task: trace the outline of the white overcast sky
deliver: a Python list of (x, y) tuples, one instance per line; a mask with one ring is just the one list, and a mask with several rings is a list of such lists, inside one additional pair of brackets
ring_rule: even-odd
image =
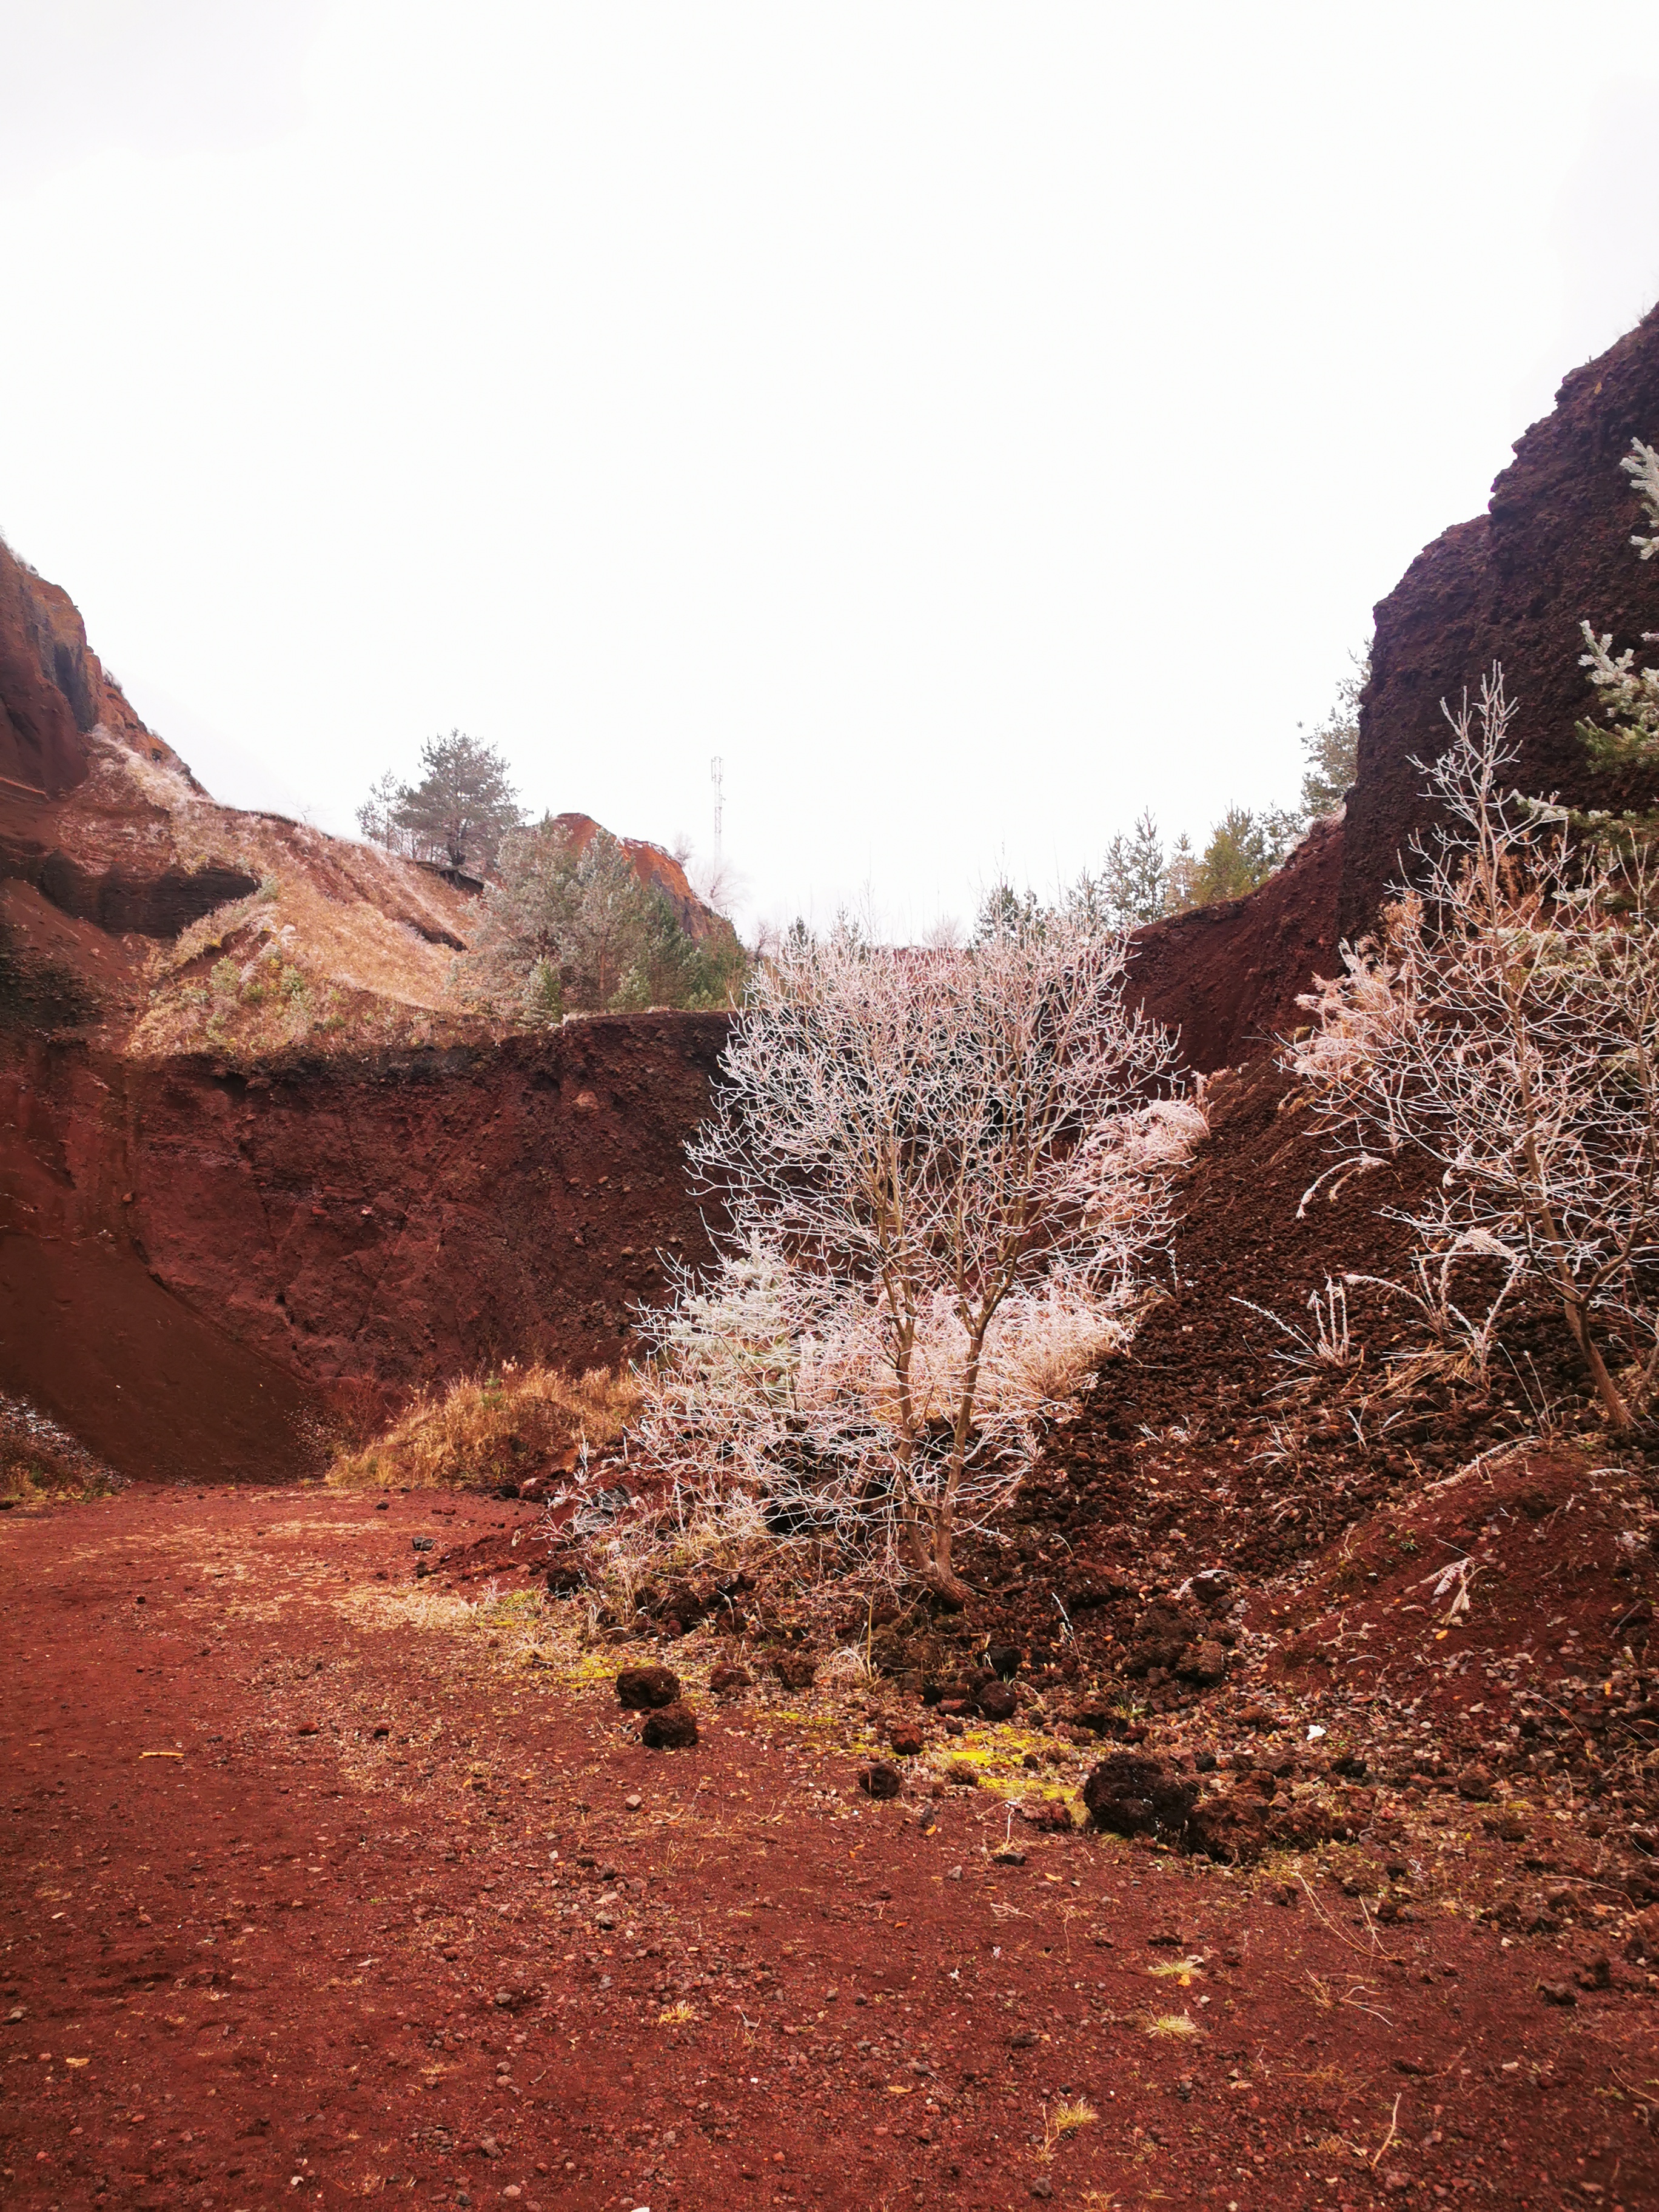
[(82, 608), (93, 642), (145, 714), (227, 800), (280, 804), (347, 831), (368, 781), (456, 724), (502, 748), (531, 805), (586, 810), (622, 833), (711, 842), (710, 756), (725, 760), (726, 850), (748, 875), (747, 915), (828, 914), (866, 890), (900, 933), (972, 904), (999, 870), (1047, 886), (1087, 862), (1142, 806), (1197, 837), (1225, 803), (1292, 800), (1300, 769), (1296, 725), (1321, 716), (1380, 598), (1424, 542), (1472, 512), (1565, 370), (1604, 347), (1659, 295), (1659, 7), (1644, 4), (1172, 4), (550, 0), (0, 0), (0, 529)]

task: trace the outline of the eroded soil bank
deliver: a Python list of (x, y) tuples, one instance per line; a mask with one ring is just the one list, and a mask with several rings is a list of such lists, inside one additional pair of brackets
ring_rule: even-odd
[[(855, 1783), (901, 1700), (854, 1682), (798, 1698), (763, 1686), (720, 1707), (678, 1654), (702, 1734), (690, 1751), (647, 1753), (610, 1686), (619, 1652), (569, 1641), (570, 1620), (508, 1567), (473, 1602), (414, 1579), (417, 1538), (445, 1551), (531, 1527), (531, 1510), (461, 1498), (133, 1489), (103, 1502), (15, 1511), (3, 1523), (8, 1809), (0, 2167), (11, 2203), (236, 2208), (362, 2200), (562, 2206), (1079, 2206), (1647, 2205), (1657, 2201), (1654, 1983), (1625, 1961), (1583, 1972), (1584, 1935), (1504, 1936), (1472, 1915), (1495, 1839), (1452, 1800), (1443, 1837), (1471, 1896), (1384, 1929), (1309, 1861), (1237, 1871), (1095, 1833), (1043, 1834), (1015, 1818), (1006, 1773), (1060, 1748), (1012, 1727), (929, 1740), (893, 1802), (871, 1803)], [(1079, 2099), (1098, 2118), (1060, 2133), (1060, 2100)], [(945, 1777), (965, 1753), (990, 1786), (958, 1787)]]

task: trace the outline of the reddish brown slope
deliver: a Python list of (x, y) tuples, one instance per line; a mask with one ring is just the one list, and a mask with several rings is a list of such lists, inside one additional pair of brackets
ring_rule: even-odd
[[(573, 1023), (548, 1040), (344, 1060), (297, 1061), (245, 1076), (198, 1058), (142, 1064), (39, 1040), (0, 1071), (0, 1386), (34, 1399), (122, 1472), (258, 1474), (305, 1465), (313, 1441), (290, 1418), (301, 1412), (374, 1416), (410, 1386), (536, 1352), (578, 1368), (619, 1356), (633, 1302), (660, 1291), (663, 1252), (696, 1260), (708, 1247), (684, 1182), (681, 1145), (702, 1113), (724, 1017), (669, 1014)], [(259, 1412), (279, 1399), (287, 1425), (278, 1433)], [(179, 1387), (191, 1371), (202, 1378), (192, 1401)]]
[(1554, 410), (1517, 441), (1515, 462), (1495, 480), (1488, 513), (1449, 529), (1417, 556), (1396, 588), (1377, 605), (1372, 677), (1362, 706), (1358, 781), (1349, 800), (1339, 921), (1345, 935), (1366, 929), (1412, 833), (1428, 818), (1413, 758), (1432, 759), (1448, 742), (1439, 702), (1474, 687), (1493, 661), (1502, 661), (1510, 693), (1520, 701), (1518, 785), (1531, 792), (1555, 792), (1576, 804), (1622, 805), (1650, 793), (1596, 774), (1573, 730), (1593, 701), (1578, 663), (1582, 619), (1626, 647), (1659, 627), (1659, 562), (1642, 562), (1629, 543), (1642, 512), (1619, 465), (1634, 438), (1659, 439), (1659, 309), (1603, 355), (1563, 380)]
[(1316, 971), (1334, 965), (1335, 904), (1341, 877), (1344, 836), (1340, 821), (1320, 822), (1281, 871), (1251, 896), (1186, 912), (1136, 933), (1132, 974), (1147, 1012), (1178, 1032), (1188, 1065), (1205, 1073), (1258, 1056), (1303, 1018), (1295, 1001)]

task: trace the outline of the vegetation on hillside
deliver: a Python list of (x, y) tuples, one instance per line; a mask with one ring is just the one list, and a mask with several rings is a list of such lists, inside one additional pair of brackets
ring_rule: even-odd
[(215, 909), (151, 955), (149, 1003), (133, 1031), (132, 1047), (143, 1054), (206, 1049), (252, 1059), (283, 1051), (430, 1043), (446, 1041), (459, 1029), (475, 1030), (447, 988), (451, 949), (424, 936), (367, 895), (291, 865), (264, 878), (257, 891)]
[(1085, 869), (1052, 906), (1004, 881), (994, 884), (982, 899), (973, 933), (976, 943), (1008, 928), (1030, 929), (1055, 916), (1091, 931), (1132, 930), (1197, 907), (1247, 896), (1274, 874), (1316, 822), (1338, 811), (1358, 769), (1358, 699), (1370, 674), (1369, 652), (1354, 656), (1354, 672), (1340, 684), (1336, 701), (1323, 720), (1300, 737), (1305, 762), (1299, 809), (1229, 805), (1213, 826), (1200, 854), (1183, 832), (1167, 846), (1152, 811), (1144, 810), (1130, 830), (1112, 836), (1097, 871)]
[(507, 764), (497, 750), (453, 728), (447, 738), (436, 735), (422, 745), (416, 781), (406, 783), (390, 772), (380, 778), (357, 813), (364, 836), (409, 859), (437, 862), (480, 878), (494, 866), (502, 839), (523, 821), (523, 811), (508, 778)]
[(455, 964), (455, 986), (465, 1001), (501, 1018), (532, 1026), (555, 1026), (568, 1012), (629, 1012), (653, 1006), (714, 1007), (729, 1003), (744, 967), (741, 946), (730, 933), (701, 944), (689, 938), (663, 890), (644, 880), (622, 842), (599, 829), (583, 842), (554, 819), (504, 838), (493, 876), (478, 902), (469, 954)]

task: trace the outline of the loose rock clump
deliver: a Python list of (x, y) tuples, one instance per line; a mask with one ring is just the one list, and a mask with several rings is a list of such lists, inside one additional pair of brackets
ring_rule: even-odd
[(671, 1706), (681, 1698), (681, 1685), (678, 1675), (665, 1667), (626, 1668), (619, 1672), (615, 1680), (619, 1701), (625, 1711), (644, 1711)]
[(659, 1749), (691, 1747), (699, 1741), (695, 1712), (683, 1701), (678, 1700), (649, 1711), (641, 1731), (641, 1741), (647, 1748)]

